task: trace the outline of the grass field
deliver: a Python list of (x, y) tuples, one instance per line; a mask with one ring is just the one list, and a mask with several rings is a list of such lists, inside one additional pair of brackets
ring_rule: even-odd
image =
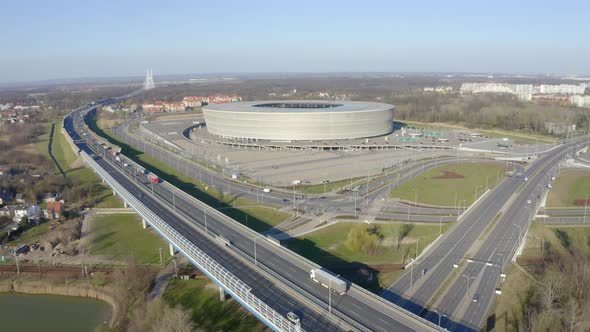
[[(317, 263), (376, 293), (388, 286), (404, 272), (400, 268), (416, 256), (416, 244), (418, 244), (418, 256), (422, 250), (439, 236), (439, 225), (427, 225), (378, 224), (368, 225), (363, 223), (341, 222), (304, 236), (287, 241), (286, 245), (292, 250)], [(380, 238), (378, 249), (373, 252), (353, 251), (346, 244), (347, 235), (353, 227), (360, 227), (366, 230), (374, 227)], [(369, 280), (358, 272), (367, 267), (377, 277)], [(444, 233), (451, 225), (447, 224), (441, 228)], [(400, 233), (407, 233), (400, 241)]]
[(211, 282), (205, 279), (200, 279), (182, 280), (176, 279), (171, 281), (163, 295), (164, 300), (171, 306), (180, 305), (190, 312), (191, 320), (196, 324), (197, 328), (201, 328), (205, 331), (246, 331), (269, 331), (262, 323), (249, 313), (235, 301), (229, 299), (224, 302), (219, 302), (219, 294), (217, 286)]
[(584, 207), (583, 201), (588, 198), (590, 201), (590, 172), (582, 170), (563, 170), (556, 179), (553, 184), (553, 188), (549, 192), (546, 205), (549, 207), (575, 207), (576, 200), (579, 200), (577, 207)]
[(489, 189), (493, 187), (504, 178), (505, 166), (500, 164), (484, 162), (485, 163), (474, 163), (452, 164), (445, 165), (429, 170), (413, 179), (400, 185), (390, 192), (390, 196), (413, 202), (416, 199), (418, 203), (445, 206), (455, 206), (456, 203), (468, 206), (474, 202), (476, 191), (478, 197), (486, 191), (486, 182)]
[(574, 250), (582, 254), (587, 257), (590, 257), (590, 227), (581, 227), (573, 225), (571, 226), (566, 225), (562, 226), (546, 225), (536, 222), (531, 224), (527, 236), (526, 245), (521, 256), (542, 256), (542, 250), (550, 250), (561, 255), (567, 255), (570, 250)]
[[(416, 252), (416, 242), (418, 242), (418, 253), (439, 236), (439, 225), (418, 225), (412, 226), (408, 234), (402, 240), (398, 251), (397, 244), (397, 238), (403, 224), (378, 224), (368, 225), (363, 223), (341, 222), (295, 239), (288, 241), (288, 247), (321, 265), (330, 266), (336, 264), (358, 262), (370, 265), (375, 264), (400, 264), (414, 257)], [(355, 252), (349, 249), (345, 244), (348, 232), (354, 227), (361, 227), (365, 229), (376, 227), (381, 237), (379, 252), (373, 255), (361, 252)], [(442, 231), (445, 232), (451, 225), (443, 225)]]
[(98, 127), (96, 121), (91, 121), (89, 125), (91, 129), (111, 142), (123, 148), (122, 153), (137, 162), (148, 170), (158, 174), (163, 180), (172, 184), (187, 193), (211, 206), (215, 207), (225, 214), (239, 222), (259, 232), (267, 230), (277, 225), (289, 217), (291, 215), (283, 212), (268, 210), (272, 206), (256, 207), (262, 205), (252, 201), (227, 195), (217, 189), (208, 187), (203, 183), (194, 177), (190, 177), (181, 173), (174, 168), (118, 140), (110, 134)]
[(37, 226), (32, 227), (22, 233), (16, 240), (6, 243), (7, 246), (15, 246), (19, 244), (30, 244), (34, 243), (40, 239), (44, 235), (48, 232), (50, 225), (48, 221)]
[(125, 261), (131, 258), (135, 261), (141, 264), (146, 264), (159, 265), (160, 261), (159, 248), (162, 248), (162, 256), (167, 262), (170, 258), (168, 244), (157, 234), (151, 228), (143, 229), (139, 217), (133, 214), (112, 214), (108, 215), (97, 215), (92, 223), (92, 238), (89, 250), (92, 255), (100, 255), (118, 261)]

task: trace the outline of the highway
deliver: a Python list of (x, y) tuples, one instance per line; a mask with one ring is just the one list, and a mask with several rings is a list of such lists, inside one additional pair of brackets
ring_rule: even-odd
[[(294, 310), (302, 315), (302, 326), (307, 330), (341, 330), (345, 326), (340, 319), (326, 319), (332, 316), (308, 302), (319, 301), (324, 309), (329, 300), (327, 289), (309, 280), (309, 271), (313, 265), (295, 254), (262, 238), (258, 239), (255, 233), (234, 221), (228, 222), (228, 218), (213, 209), (202, 208), (195, 199), (175, 189), (167, 183), (152, 186), (147, 180), (134, 181), (131, 174), (124, 175), (120, 164), (100, 157), (96, 151), (96, 161), (132, 193), (151, 209), (219, 262), (249, 285), (253, 292), (281, 314)], [(387, 303), (378, 297), (353, 285), (345, 296), (332, 295), (332, 310), (362, 325), (363, 329), (378, 331), (389, 331), (393, 330), (408, 331), (434, 330), (433, 326), (425, 323)], [(209, 234), (214, 233), (220, 235), (231, 241), (231, 248), (212, 243), (211, 239), (201, 232), (206, 228)], [(66, 129), (76, 141), (81, 137), (75, 132), (74, 121), (68, 118), (65, 122)], [(88, 145), (79, 142), (79, 148), (93, 154)], [(258, 265), (251, 267), (255, 251)], [(294, 290), (304, 301), (293, 295)]]
[[(449, 327), (454, 331), (465, 331), (478, 330), (482, 325), (495, 298), (495, 291), (504, 267), (511, 258), (526, 232), (537, 210), (543, 195), (547, 188), (547, 184), (551, 182), (551, 177), (556, 175), (558, 161), (564, 160), (569, 146), (564, 146), (550, 152), (532, 166), (527, 172), (529, 180), (515, 197), (513, 201), (472, 257), (474, 262), (466, 262), (460, 274), (465, 276), (455, 280), (447, 290), (439, 304), (440, 311), (444, 312), (455, 318)], [(573, 147), (578, 147), (580, 143), (573, 143)], [(477, 301), (472, 300), (477, 296)]]
[[(462, 216), (459, 222), (432, 247), (428, 252), (388, 289), (382, 293), (383, 297), (419, 315), (423, 315), (432, 322), (438, 322), (439, 316), (435, 311), (424, 311), (425, 307), (435, 308), (437, 312), (448, 317), (443, 320), (443, 327), (453, 330), (478, 330), (490, 308), (502, 269), (518, 245), (535, 213), (546, 185), (555, 171), (556, 162), (563, 159), (573, 146), (577, 148), (578, 142), (559, 146), (533, 162), (520, 176), (507, 178)], [(324, 289), (309, 281), (308, 273), (312, 266), (304, 260), (291, 259), (294, 254), (276, 250), (273, 244), (244, 237), (243, 230), (227, 223), (221, 215), (208, 220), (210, 227), (232, 241), (232, 246), (252, 261), (256, 250), (259, 264), (289, 283), (299, 291), (321, 300), (325, 304), (328, 300)], [(412, 324), (400, 323), (400, 316), (387, 322), (381, 309), (375, 309), (365, 300), (374, 301), (354, 288), (342, 297), (335, 295), (332, 299), (335, 310), (339, 310), (371, 330), (384, 331), (413, 329)], [(441, 162), (429, 160), (421, 162), (399, 171), (399, 176), (395, 173), (370, 182), (368, 187), (360, 187), (358, 192), (364, 193), (368, 202), (384, 194), (389, 188), (389, 183), (401, 183), (426, 170), (437, 166)], [(193, 220), (204, 228), (204, 210), (195, 205), (193, 199), (181, 194), (174, 197), (172, 193), (177, 191), (163, 183), (153, 193), (169, 205), (174, 205), (178, 214), (184, 215), (187, 220)], [(231, 183), (221, 175), (209, 172), (210, 184), (221, 190), (226, 184), (231, 193), (254, 200), (261, 198), (251, 187), (235, 182)], [(201, 168), (176, 156), (171, 152), (137, 141), (137, 145), (143, 144), (145, 149), (155, 149), (152, 153), (164, 157), (166, 152), (171, 167), (175, 164), (178, 170), (186, 169), (187, 174), (201, 174)], [(345, 211), (353, 210), (350, 200), (307, 196), (303, 201), (307, 207), (325, 207), (329, 204)], [(265, 203), (281, 202), (292, 197), (289, 193), (277, 191), (266, 197)], [(127, 142), (138, 140), (122, 132), (118, 132)], [(425, 218), (433, 223), (433, 216), (416, 214), (416, 218)], [(471, 301), (476, 293), (479, 297), (477, 302)], [(473, 263), (468, 263), (466, 257), (474, 258)], [(144, 189), (150, 189), (144, 181)], [(416, 206), (417, 211), (426, 210)], [(311, 321), (320, 323), (320, 318)], [(438, 301), (432, 301), (435, 294)], [(451, 286), (442, 288), (449, 282)], [(525, 175), (530, 181), (524, 181)]]
[[(482, 159), (468, 158), (446, 157), (416, 161), (412, 163), (406, 162), (389, 172), (385, 176), (373, 177), (369, 182), (368, 186), (364, 183), (359, 183), (355, 191), (343, 194), (309, 195), (303, 195), (280, 188), (275, 188), (269, 193), (263, 193), (260, 187), (255, 186), (226, 178), (223, 174), (213, 171), (191, 161), (185, 159), (177, 153), (161, 148), (132, 135), (128, 134), (124, 127), (125, 126), (114, 128), (113, 134), (123, 141), (174, 168), (185, 175), (193, 177), (213, 188), (230, 193), (236, 197), (243, 198), (253, 201), (286, 208), (291, 206), (301, 212), (330, 210), (341, 215), (356, 215), (361, 214), (377, 199), (385, 197), (390, 190), (403, 183), (433, 168), (446, 164), (485, 161), (491, 161)], [(449, 208), (435, 209), (425, 207), (403, 204), (398, 214), (403, 215), (403, 220), (412, 220), (424, 222), (439, 222), (439, 214), (456, 214), (455, 210), (448, 212)], [(443, 221), (454, 221), (456, 218), (447, 218)], [(383, 215), (377, 217), (390, 218), (391, 216)], [(465, 209), (460, 208), (459, 214)], [(432, 215), (437, 217), (428, 217)]]
[[(569, 144), (557, 148), (532, 163), (525, 171), (522, 177), (508, 177), (498, 186), (462, 217), (452, 230), (446, 233), (441, 240), (388, 289), (382, 293), (384, 297), (401, 306), (434, 322), (438, 322), (438, 313), (449, 316), (452, 320), (442, 319), (443, 327), (453, 330), (472, 329), (478, 330), (491, 302), (500, 273), (501, 267), (492, 273), (483, 273), (486, 277), (475, 281), (481, 289), (476, 290), (481, 298), (464, 316), (470, 318), (465, 323), (462, 314), (459, 318), (459, 323), (454, 323), (452, 313), (459, 308), (459, 302), (448, 299), (472, 301), (465, 294), (468, 279), (473, 282), (469, 277), (477, 274), (470, 269), (494, 269), (487, 264), (471, 264), (465, 278), (453, 274), (456, 264), (462, 265), (473, 250), (478, 250), (473, 246), (485, 239), (484, 243), (474, 256), (481, 261), (490, 262), (503, 266), (528, 224), (534, 212), (530, 212), (538, 202), (537, 196), (546, 184), (550, 175), (554, 175), (556, 162), (568, 152)], [(443, 288), (447, 279), (452, 276), (457, 279), (446, 293)], [(520, 218), (518, 224), (522, 231), (519, 238), (518, 228), (511, 224), (511, 218)], [(434, 306), (430, 302), (438, 295), (442, 296), (441, 304)], [(494, 224), (497, 214), (504, 212), (498, 223)], [(528, 184), (521, 192), (517, 192), (523, 184)], [(427, 311), (424, 307), (432, 307), (433, 311)], [(525, 177), (531, 178), (528, 182), (523, 181)], [(530, 198), (532, 207), (526, 203)], [(533, 176), (538, 170), (541, 174)], [(528, 214), (523, 207), (529, 208)]]

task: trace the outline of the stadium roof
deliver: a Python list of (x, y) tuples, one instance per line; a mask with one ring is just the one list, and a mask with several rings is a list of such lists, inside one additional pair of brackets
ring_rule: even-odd
[(331, 112), (357, 112), (391, 109), (395, 106), (383, 103), (356, 101), (341, 101), (319, 100), (266, 100), (264, 101), (252, 101), (223, 104), (210, 104), (203, 107), (206, 109), (218, 111), (256, 113), (311, 113), (322, 112), (326, 113)]

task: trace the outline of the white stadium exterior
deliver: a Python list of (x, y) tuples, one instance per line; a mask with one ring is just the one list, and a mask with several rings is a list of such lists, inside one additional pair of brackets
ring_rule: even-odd
[(348, 139), (382, 136), (392, 132), (393, 124), (394, 106), (388, 104), (369, 102), (306, 100), (277, 100), (275, 101), (255, 101), (224, 104), (212, 104), (203, 107), (203, 113), (208, 131), (213, 134), (232, 139), (270, 140), (291, 141), (303, 140), (308, 141)]

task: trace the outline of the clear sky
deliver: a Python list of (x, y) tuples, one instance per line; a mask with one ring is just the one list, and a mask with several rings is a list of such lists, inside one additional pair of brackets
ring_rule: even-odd
[(147, 67), (153, 68), (154, 75), (211, 72), (362, 72), (370, 71), (415, 72), (434, 71), (590, 74), (590, 1), (469, 0), (423, 1), (321, 1), (291, 0), (257, 1), (253, 0), (235, 1), (212, 0), (202, 1), (137, 1), (123, 0), (53, 1), (3, 0), (0, 7), (0, 82), (86, 77), (142, 76)]

